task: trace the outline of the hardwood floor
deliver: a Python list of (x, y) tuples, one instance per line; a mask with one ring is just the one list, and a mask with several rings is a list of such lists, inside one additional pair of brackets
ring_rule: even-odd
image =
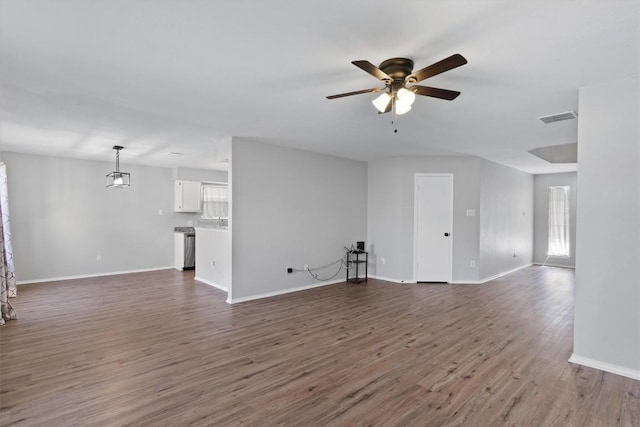
[(311, 426), (398, 425), (434, 426), (445, 425), (493, 426), (640, 426), (640, 382), (568, 363), (572, 348), (573, 296), (573, 270), (545, 267), (532, 267), (482, 285), (401, 285), (372, 280), (365, 284), (339, 284), (267, 299), (229, 306), (222, 291), (194, 281), (192, 272), (165, 271), (21, 286), (18, 298), (12, 300), (20, 318), (0, 328), (0, 425), (90, 426), (277, 425)]

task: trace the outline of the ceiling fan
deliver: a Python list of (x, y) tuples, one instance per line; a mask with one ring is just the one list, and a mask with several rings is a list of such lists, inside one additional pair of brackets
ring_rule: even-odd
[(466, 64), (467, 60), (461, 54), (455, 54), (451, 56), (417, 71), (413, 73), (414, 61), (407, 58), (393, 58), (383, 61), (378, 68), (367, 60), (351, 61), (354, 65), (371, 74), (386, 85), (381, 88), (373, 88), (328, 96), (327, 99), (333, 99), (366, 93), (379, 92), (384, 92), (373, 101), (374, 106), (378, 109), (380, 114), (390, 112), (395, 106), (395, 114), (403, 114), (409, 111), (416, 95), (428, 96), (446, 100), (454, 100), (461, 92), (414, 84), (429, 78)]

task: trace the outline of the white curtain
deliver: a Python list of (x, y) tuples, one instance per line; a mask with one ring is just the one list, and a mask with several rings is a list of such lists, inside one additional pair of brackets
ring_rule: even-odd
[(16, 282), (13, 262), (9, 214), (8, 196), (6, 166), (4, 163), (0, 163), (0, 214), (1, 218), (0, 225), (0, 310), (1, 314), (0, 319), (0, 325), (4, 324), (6, 320), (12, 320), (17, 318), (16, 313), (7, 299), (17, 296)]
[(210, 185), (202, 185), (203, 192), (202, 203), (202, 218), (209, 219), (228, 218), (228, 192), (226, 186)]
[(570, 231), (569, 216), (570, 212), (569, 197), (569, 186), (562, 186), (560, 187), (549, 187), (549, 210), (548, 233), (548, 256), (555, 256), (570, 257)]

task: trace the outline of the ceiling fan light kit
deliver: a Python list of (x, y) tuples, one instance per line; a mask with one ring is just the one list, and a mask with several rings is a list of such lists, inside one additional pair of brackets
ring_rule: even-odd
[(405, 103), (395, 102), (395, 114), (397, 115), (401, 115), (406, 113), (411, 110), (412, 106)]
[(385, 84), (385, 88), (373, 88), (328, 96), (327, 99), (333, 99), (366, 93), (381, 92), (383, 93), (371, 102), (380, 113), (386, 113), (393, 110), (395, 114), (400, 115), (410, 111), (416, 95), (428, 96), (446, 100), (454, 100), (461, 92), (437, 88), (417, 85), (418, 82), (466, 64), (467, 60), (461, 54), (455, 54), (420, 70), (413, 72), (414, 61), (408, 58), (393, 58), (383, 61), (378, 68), (367, 60), (352, 61), (353, 64), (372, 75)]
[(414, 92), (405, 88), (402, 88), (398, 91), (397, 96), (398, 102), (401, 102), (410, 105), (412, 105), (415, 100), (415, 96), (416, 97)]
[(380, 113), (384, 113), (392, 98), (391, 97), (387, 92), (383, 92), (382, 94), (375, 98), (372, 102), (373, 105), (378, 109)]
[(401, 115), (411, 110), (412, 105), (415, 100), (415, 93), (412, 91), (403, 87), (404, 88), (400, 88), (396, 94), (396, 99), (395, 103), (396, 111), (395, 111), (397, 115)]

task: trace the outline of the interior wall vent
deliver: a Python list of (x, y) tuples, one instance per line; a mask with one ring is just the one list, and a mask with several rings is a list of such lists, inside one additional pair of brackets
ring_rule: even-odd
[(546, 124), (561, 121), (575, 119), (577, 119), (578, 115), (575, 111), (569, 111), (571, 112), (566, 112), (540, 117), (539, 118), (542, 122)]

